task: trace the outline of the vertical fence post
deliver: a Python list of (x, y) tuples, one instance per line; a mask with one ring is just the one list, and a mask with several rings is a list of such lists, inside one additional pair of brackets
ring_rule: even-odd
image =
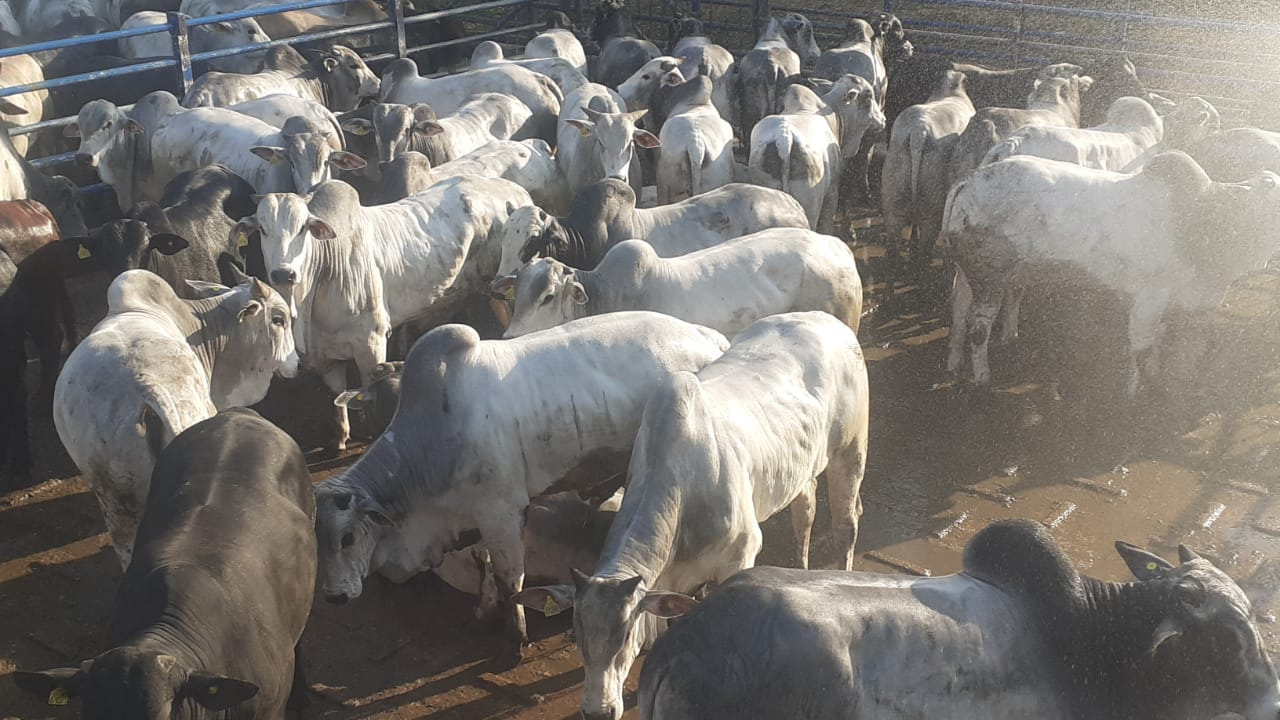
[(404, 0), (388, 0), (388, 8), (389, 14), (394, 24), (393, 30), (394, 34), (394, 51), (397, 57), (402, 59), (407, 57), (407, 46), (405, 20)]
[(1015, 65), (1022, 65), (1023, 61), (1024, 49), (1023, 43), (1024, 39), (1024, 28), (1026, 16), (1026, 7), (1025, 0), (1018, 0), (1018, 14), (1016, 23), (1015, 54)]
[(171, 33), (172, 49), (176, 62), (178, 95), (180, 99), (187, 93), (193, 83), (193, 76), (190, 58), (188, 17), (178, 12), (168, 12), (167, 17)]
[[(537, 22), (536, 9), (533, 0), (529, 0), (527, 4), (527, 24), (531, 25)], [(537, 30), (530, 30), (530, 37), (537, 34)]]
[(771, 11), (770, 4), (770, 0), (753, 0), (752, 8), (754, 27), (754, 33), (752, 41), (753, 46), (759, 38), (769, 21)]

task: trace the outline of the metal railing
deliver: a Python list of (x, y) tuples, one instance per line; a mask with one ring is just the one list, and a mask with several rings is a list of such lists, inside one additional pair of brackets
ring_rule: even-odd
[[(237, 47), (194, 53), (190, 51), (191, 29), (202, 26), (299, 10), (346, 4), (354, 0), (298, 0), (291, 2), (202, 17), (191, 17), (175, 12), (166, 13), (164, 23), (91, 35), (53, 40), (0, 50), (0, 59), (17, 55), (95, 45), (151, 34), (168, 34), (172, 55), (138, 59), (136, 63), (75, 74), (22, 85), (0, 88), (0, 98), (41, 90), (54, 90), (72, 85), (169, 69), (173, 71), (170, 83), (147, 90), (170, 90), (181, 98), (194, 83), (193, 66), (200, 63), (259, 51), (282, 45), (294, 45), (361, 35), (384, 34), (388, 52), (362, 52), (365, 61), (372, 64), (416, 53), (529, 33), (542, 28), (533, 16), (535, 0), (495, 0), (410, 15), (406, 12), (407, 0), (384, 0), (388, 20), (332, 28)], [(454, 17), (479, 25), (487, 24), (484, 13), (504, 8), (512, 9), (505, 16), (491, 23), (493, 29), (458, 38), (415, 46), (408, 46), (406, 29), (416, 24)], [(11, 136), (27, 134), (63, 127), (74, 121), (74, 115), (8, 128)], [(62, 153), (30, 160), (39, 168), (70, 162), (73, 153)], [(526, 23), (508, 25), (518, 13), (526, 13)]]

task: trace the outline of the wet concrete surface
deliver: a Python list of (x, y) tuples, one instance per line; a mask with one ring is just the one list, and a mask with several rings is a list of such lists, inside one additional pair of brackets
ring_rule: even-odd
[[(1280, 610), (1280, 338), (1280, 273), (1262, 272), (1238, 282), (1220, 309), (1207, 317), (1174, 319), (1164, 351), (1167, 373), (1132, 406), (1124, 398), (1124, 311), (1117, 300), (1085, 288), (1067, 303), (1026, 302), (1020, 338), (991, 352), (997, 390), (985, 394), (951, 383), (945, 374), (946, 302), (925, 302), (909, 289), (865, 319), (861, 334), (870, 362), (873, 422), (858, 561), (860, 569), (937, 575), (957, 570), (963, 544), (991, 520), (1019, 516), (1045, 521), (1081, 569), (1098, 577), (1124, 580), (1126, 571), (1111, 546), (1119, 538), (1174, 557), (1177, 543), (1186, 543), (1227, 570), (1250, 595), (1273, 658), (1280, 652), (1275, 616)], [(472, 599), (423, 574), (402, 586), (371, 578), (362, 597), (341, 608), (317, 600), (304, 642), (304, 665), (312, 692), (306, 718), (405, 720), (423, 718), (575, 718), (582, 676), (567, 614), (548, 619), (531, 612), (526, 662), (515, 670), (497, 673), (487, 660), (499, 650), (499, 638), (471, 622)], [(103, 535), (97, 507), (61, 449), (48, 419), (34, 421), (39, 484), (0, 498), (0, 714), (29, 720), (76, 717), (74, 706), (55, 709), (21, 695), (4, 677), (16, 667), (31, 669), (75, 664), (97, 653), (121, 571)], [(307, 443), (317, 443), (329, 409), (313, 388), (274, 396), (263, 411)], [(785, 564), (791, 556), (790, 522), (783, 516), (768, 523), (761, 564)], [(835, 560), (820, 511), (814, 549), (815, 566), (831, 567)], [(317, 480), (341, 469), (359, 450), (332, 461), (310, 454)], [(858, 250), (873, 280), (880, 268), (873, 248)]]

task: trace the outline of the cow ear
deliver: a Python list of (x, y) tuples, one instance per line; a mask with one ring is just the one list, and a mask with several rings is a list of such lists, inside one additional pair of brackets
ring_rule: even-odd
[(140, 123), (130, 117), (125, 123), (125, 130), (131, 134), (140, 134), (144, 133), (145, 129)]
[(639, 603), (638, 609), (661, 618), (668, 619), (678, 617), (692, 610), (698, 604), (695, 599), (687, 595), (671, 592), (649, 591)]
[(250, 152), (272, 165), (276, 165), (287, 158), (286, 150), (280, 147), (258, 146), (250, 147)]
[(343, 130), (357, 136), (365, 136), (374, 132), (374, 127), (371, 120), (364, 118), (350, 118), (341, 121), (340, 125)]
[(249, 245), (249, 236), (258, 230), (256, 219), (252, 217), (244, 218), (237, 222), (230, 232), (229, 239), (237, 249), (242, 249)]
[(541, 611), (545, 616), (553, 616), (573, 606), (574, 602), (575, 589), (574, 585), (551, 585), (526, 588), (512, 596), (512, 601), (516, 604)]
[(0, 112), (10, 115), (24, 115), (28, 114), (27, 109), (6, 98), (0, 98)]
[(508, 300), (514, 300), (517, 276), (514, 274), (510, 274), (495, 279), (490, 286), (491, 292), (501, 296)]
[(185, 279), (184, 282), (191, 290), (195, 292), (197, 299), (208, 299), (229, 291), (231, 289), (221, 284), (199, 280)]
[(640, 147), (648, 149), (654, 149), (660, 147), (660, 141), (658, 137), (649, 131), (641, 129), (636, 129), (633, 134), (634, 142)]
[(306, 223), (307, 230), (316, 238), (322, 240), (332, 240), (336, 238), (336, 234), (330, 225), (318, 218), (312, 217)]
[(345, 151), (336, 151), (331, 154), (328, 161), (330, 165), (337, 169), (347, 171), (357, 170), (366, 167), (367, 163), (363, 158), (353, 153)]
[(588, 296), (582, 284), (576, 280), (569, 281), (570, 292), (572, 300), (577, 304), (582, 305), (586, 304), (588, 300)]
[(1150, 580), (1163, 576), (1165, 572), (1174, 569), (1172, 564), (1155, 554), (1121, 541), (1116, 541), (1115, 546), (1118, 553), (1137, 579), (1145, 581)]
[(396, 523), (390, 519), (389, 515), (383, 506), (376, 500), (366, 494), (362, 493), (358, 496), (358, 509), (370, 520), (376, 525), (387, 527), (395, 527)]
[(158, 233), (151, 235), (149, 246), (153, 249), (165, 255), (171, 256), (191, 246), (187, 240), (177, 235), (168, 233)]
[(259, 314), (263, 310), (263, 306), (258, 300), (249, 300), (237, 315), (238, 321), (243, 322), (252, 317)]
[(327, 72), (331, 72), (337, 68), (340, 63), (337, 57), (328, 56), (323, 58), (322, 65)]
[(432, 137), (444, 133), (445, 129), (440, 123), (434, 120), (418, 120), (413, 126), (415, 131), (425, 137)]
[(579, 118), (568, 118), (564, 121), (577, 128), (582, 136), (585, 137), (590, 136), (594, 131), (595, 125), (592, 121)]
[(1180, 637), (1182, 634), (1181, 623), (1172, 618), (1166, 618), (1156, 629), (1153, 634), (1152, 643), (1149, 653), (1154, 655), (1158, 650), (1166, 641)]
[(80, 129), (77, 121), (64, 126), (62, 134), (66, 138), (80, 138), (81, 136)]
[(12, 676), (14, 682), (19, 688), (51, 706), (65, 705), (70, 698), (78, 695), (85, 671), (81, 668), (65, 667), (36, 672), (22, 671), (15, 671)]
[(344, 407), (349, 410), (362, 411), (369, 405), (369, 394), (366, 388), (361, 388), (356, 390), (347, 390), (337, 396), (333, 403), (337, 407)]
[(219, 712), (227, 710), (243, 703), (254, 697), (258, 692), (258, 686), (245, 681), (201, 671), (196, 671), (189, 674), (180, 691), (179, 697), (190, 698), (204, 708), (213, 712)]
[(1178, 549), (1180, 563), (1188, 563), (1193, 561), (1203, 559), (1200, 555), (1183, 544), (1179, 544)]
[(1082, 75), (1078, 76), (1079, 92), (1083, 93), (1089, 90), (1093, 85), (1095, 81), (1092, 77)]

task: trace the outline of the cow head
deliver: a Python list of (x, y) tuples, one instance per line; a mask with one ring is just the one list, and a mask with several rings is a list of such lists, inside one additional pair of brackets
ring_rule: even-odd
[(76, 236), (88, 234), (84, 218), (84, 205), (81, 190), (73, 181), (66, 177), (58, 175), (51, 178), (50, 191), (41, 199), (56, 220), (63, 236)]
[(1094, 81), (1090, 76), (1072, 75), (1070, 77), (1054, 76), (1044, 79), (1043, 75), (1035, 81), (1033, 89), (1028, 98), (1027, 105), (1028, 109), (1041, 109), (1052, 110), (1072, 120), (1078, 125), (1080, 116), (1081, 98), (1092, 86)]
[(590, 38), (597, 43), (602, 44), (608, 39), (618, 37), (635, 37), (644, 38), (644, 34), (635, 24), (629, 9), (625, 7), (623, 0), (600, 0), (595, 9), (594, 18), (590, 33)]
[(1165, 140), (1170, 148), (1184, 150), (1221, 130), (1221, 117), (1213, 105), (1198, 97), (1189, 97), (1176, 105), (1164, 118)]
[(381, 435), (389, 425), (397, 407), (400, 394), (400, 382), (403, 362), (385, 362), (377, 365), (371, 374), (369, 384), (356, 390), (349, 390), (339, 394), (334, 401), (334, 406), (343, 407), (358, 414), (362, 419), (369, 439), (374, 439)]
[(498, 271), (498, 277), (513, 275), (526, 260), (521, 259), (521, 253), (530, 247), (528, 258), (541, 253), (541, 247), (534, 251), (532, 244), (541, 237), (550, 220), (551, 216), (539, 207), (532, 205), (518, 208), (509, 215), (503, 224), (501, 246), (502, 250)]
[(649, 131), (639, 128), (636, 124), (648, 111), (624, 112), (605, 112), (588, 107), (583, 109), (588, 118), (568, 118), (564, 121), (577, 128), (583, 136), (595, 140), (603, 177), (628, 181), (631, 170), (631, 164), (635, 157), (635, 145), (651, 149), (659, 147), (659, 138)]
[[(316, 528), (319, 552), (319, 588), (328, 602), (342, 604), (361, 595), (364, 577), (369, 574), (373, 554), (384, 529), (391, 528), (395, 525), (387, 509), (364, 488), (345, 482), (339, 477), (321, 483), (316, 489)], [(387, 439), (385, 434), (378, 442)]]
[(325, 52), (320, 54), (312, 61), (312, 65), (325, 88), (329, 107), (336, 112), (343, 112), (353, 110), (362, 99), (378, 97), (380, 89), (380, 83), (378, 78), (368, 67), (360, 56), (349, 48), (335, 45)]
[(281, 295), (261, 280), (247, 276), (232, 264), (230, 271), (238, 283), (229, 288), (213, 283), (201, 283), (193, 286), (199, 293), (211, 295), (210, 300), (225, 311), (223, 325), (208, 324), (212, 328), (218, 327), (221, 336), (214, 351), (219, 358), (231, 358), (226, 362), (218, 361), (214, 363), (210, 393), (217, 407), (247, 406), (258, 402), (265, 396), (273, 376), (278, 375), (288, 378), (296, 376), (299, 364), (299, 357), (293, 334), (291, 308)]
[(143, 126), (112, 103), (104, 100), (96, 100), (83, 105), (77, 117), (77, 121), (65, 126), (63, 136), (80, 139), (80, 144), (75, 156), (77, 164), (101, 168), (107, 155), (118, 148), (130, 154), (124, 159), (132, 163), (132, 144), (136, 136), (144, 132)]
[(1213, 717), (1228, 713), (1240, 713), (1250, 720), (1275, 720), (1280, 714), (1280, 688), (1275, 667), (1267, 656), (1247, 597), (1229, 576), (1185, 546), (1179, 546), (1179, 565), (1175, 565), (1154, 554), (1119, 541), (1115, 547), (1141, 585), (1146, 586), (1153, 597), (1151, 613), (1158, 621), (1146, 647), (1136, 649), (1147, 661), (1140, 680), (1151, 682), (1145, 692), (1153, 698), (1136, 700), (1145, 710), (1173, 705), (1179, 717)]
[(333, 149), (326, 135), (311, 122), (300, 116), (288, 119), (281, 133), (284, 146), (254, 146), (249, 150), (264, 161), (274, 165), (284, 161), (289, 164), (295, 189), (299, 193), (311, 192), (322, 183), (332, 179), (333, 170), (357, 170), (365, 167), (365, 160), (354, 153)]
[[(371, 132), (375, 134), (380, 162), (391, 162), (412, 148), (414, 137), (429, 138), (441, 135), (444, 131), (434, 110), (426, 103), (417, 103), (413, 107), (392, 103), (380, 103), (373, 107), (372, 119), (368, 121), (356, 118), (344, 122), (343, 128), (355, 132)], [(445, 162), (445, 158), (427, 156), (434, 162)], [(441, 147), (436, 154), (443, 152)]]
[(581, 316), (581, 309), (587, 302), (588, 298), (586, 290), (576, 277), (576, 271), (551, 258), (539, 258), (517, 271), (515, 275), (502, 276), (493, 282), (492, 289), (494, 293), (506, 296), (509, 290), (514, 290), (514, 312), (510, 324), (503, 337), (510, 339), (533, 332), (558, 326)]
[(680, 85), (685, 79), (680, 69), (681, 59), (669, 56), (661, 56), (649, 60), (626, 80), (618, 86), (617, 91), (624, 101), (629, 111), (636, 112), (648, 109), (653, 95), (660, 87)]
[(878, 133), (884, 130), (886, 122), (882, 109), (875, 97), (875, 90), (865, 79), (855, 75), (844, 75), (833, 83), (832, 87), (823, 96), (823, 101), (839, 121), (834, 129), (840, 145), (842, 158), (849, 159), (856, 155), (864, 135), (869, 132)]
[(816, 41), (811, 21), (806, 17), (797, 13), (788, 13), (779, 20), (781, 33), (787, 44), (800, 58), (803, 66), (811, 66), (817, 63), (821, 56), (821, 51)]
[[(168, 233), (152, 233), (147, 225), (137, 220), (127, 219), (107, 223), (87, 235), (68, 237), (64, 242), (74, 245), (76, 255), (84, 265), (103, 270), (113, 277), (132, 269), (158, 270), (158, 255), (172, 256), (186, 249), (190, 245), (184, 238)], [(171, 283), (180, 278), (167, 278)]]
[(623, 711), (623, 685), (645, 639), (639, 623), (677, 617), (689, 611), (697, 602), (684, 594), (647, 590), (643, 577), (617, 578), (590, 577), (574, 568), (572, 572), (573, 584), (527, 588), (512, 597), (515, 602), (553, 615), (569, 607), (574, 607), (574, 627), (585, 670), (583, 697), (581, 709), (586, 720), (619, 720)]
[(256, 214), (240, 220), (231, 232), (231, 242), (238, 242), (241, 235), (257, 232), (261, 239), (261, 245), (269, 282), (288, 297), (292, 296), (297, 284), (306, 279), (306, 272), (314, 244), (312, 240), (327, 241), (335, 239), (336, 234), (330, 225), (323, 220), (312, 216), (305, 199), (297, 194), (278, 193), (260, 196)]
[(423, 153), (409, 151), (389, 162), (379, 162), (379, 169), (382, 203), (394, 202), (427, 189), (433, 183), (431, 162)]
[[(191, 29), (201, 34), (206, 51), (220, 49), (242, 47), (247, 45), (265, 43), (271, 40), (254, 18), (246, 18), (238, 20), (223, 21)], [(212, 66), (221, 71), (251, 74), (258, 71), (266, 59), (267, 49), (211, 61)]]
[(128, 646), (113, 649), (74, 668), (60, 668), (37, 672), (15, 671), (13, 680), (20, 688), (50, 705), (66, 704), (70, 698), (80, 698), (82, 705), (81, 717), (87, 720), (106, 720), (123, 717), (139, 720), (168, 720), (172, 717), (187, 716), (184, 707), (190, 702), (212, 715), (241, 706), (257, 694), (259, 688), (252, 683), (183, 666), (174, 656)]

